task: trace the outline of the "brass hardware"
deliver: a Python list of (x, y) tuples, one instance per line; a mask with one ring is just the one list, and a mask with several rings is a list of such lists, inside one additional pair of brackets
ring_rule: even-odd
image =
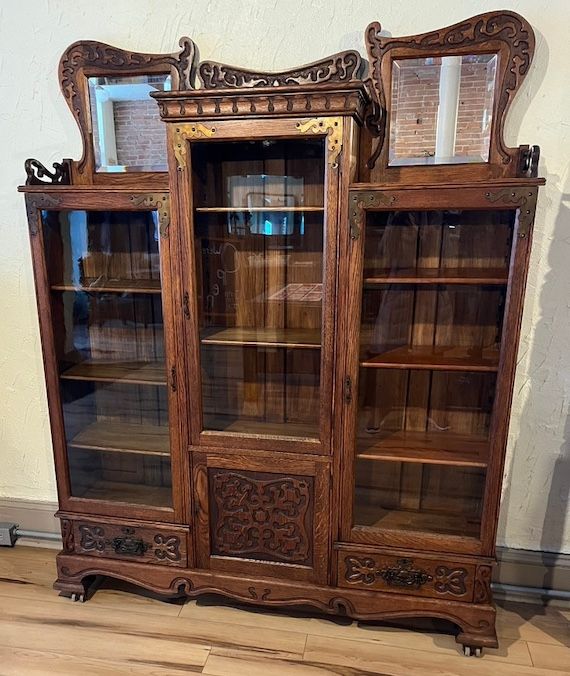
[(318, 117), (297, 123), (296, 127), (299, 132), (305, 134), (307, 133), (322, 134), (326, 133), (328, 138), (328, 162), (331, 167), (338, 168), (338, 159), (342, 149), (343, 117)]
[(349, 231), (351, 240), (355, 240), (359, 239), (364, 226), (365, 212), (366, 209), (372, 209), (386, 206), (390, 207), (398, 198), (394, 195), (389, 193), (378, 191), (361, 191), (352, 193), (350, 201), (351, 206), (350, 211)]
[(61, 198), (56, 196), (44, 194), (38, 195), (26, 195), (25, 199), (29, 230), (30, 236), (36, 236), (38, 233), (38, 210), (43, 209), (47, 209), (57, 207), (61, 202)]
[(346, 376), (344, 380), (344, 399), (347, 404), (351, 403), (352, 401), (352, 380), (350, 376)]
[(167, 238), (170, 224), (170, 204), (169, 195), (165, 193), (147, 193), (139, 195), (131, 195), (130, 199), (134, 206), (141, 207), (146, 207), (157, 211), (159, 220), (159, 230), (161, 238)]
[(485, 193), (485, 198), (490, 202), (494, 204), (499, 203), (516, 206), (518, 209), (518, 225), (517, 232), (519, 238), (524, 239), (529, 235), (533, 222), (537, 199), (537, 188), (505, 188), (498, 191)]
[(172, 366), (170, 373), (170, 387), (172, 392), (176, 392), (177, 390), (177, 378), (176, 367)]
[(211, 138), (216, 132), (216, 127), (209, 127), (200, 123), (187, 123), (185, 124), (179, 124), (175, 125), (173, 134), (174, 152), (177, 164), (179, 170), (186, 167), (187, 161), (187, 148), (186, 141), (190, 139), (201, 138)]
[(183, 312), (186, 319), (190, 319), (189, 295), (189, 293), (188, 292), (184, 292), (183, 297)]
[(383, 568), (377, 571), (376, 575), (384, 580), (389, 586), (406, 587), (412, 587), (417, 589), (433, 579), (433, 576), (421, 569), (412, 569), (413, 560), (404, 558), (398, 560), (395, 566)]
[(125, 527), (122, 530), (125, 535), (124, 537), (115, 537), (110, 543), (113, 549), (116, 554), (131, 556), (143, 556), (151, 546), (143, 541), (142, 539), (135, 539), (133, 536), (136, 531), (132, 528)]

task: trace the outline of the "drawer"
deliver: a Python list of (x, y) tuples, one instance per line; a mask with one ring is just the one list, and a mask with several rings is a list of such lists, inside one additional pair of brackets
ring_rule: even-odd
[(78, 554), (134, 561), (169, 566), (186, 567), (188, 562), (187, 543), (187, 531), (182, 528), (144, 525), (128, 522), (89, 520), (80, 519), (71, 521), (73, 537), (68, 548)]
[(428, 597), (453, 599), (468, 602), (472, 601), (476, 566), (473, 564), (459, 563), (448, 560), (425, 558), (413, 555), (408, 556), (366, 552), (345, 549), (338, 551), (338, 587), (354, 588)]

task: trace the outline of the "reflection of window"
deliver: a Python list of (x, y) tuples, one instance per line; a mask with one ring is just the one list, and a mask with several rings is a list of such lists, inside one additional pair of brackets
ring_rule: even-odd
[(171, 76), (164, 74), (127, 77), (92, 77), (88, 78), (96, 170), (102, 172), (149, 171), (167, 171), (165, 128), (160, 119), (156, 103), (150, 96), (150, 92), (171, 90)]

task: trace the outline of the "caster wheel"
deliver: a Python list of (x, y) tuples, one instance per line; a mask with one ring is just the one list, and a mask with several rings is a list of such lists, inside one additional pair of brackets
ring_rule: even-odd
[(71, 596), (71, 600), (74, 602), (78, 602), (83, 603), (85, 600), (85, 594), (81, 593), (72, 593)]
[(470, 657), (472, 656), (477, 657), (481, 657), (482, 655), (482, 648), (480, 647), (475, 647), (467, 645), (463, 645), (463, 652), (466, 657)]

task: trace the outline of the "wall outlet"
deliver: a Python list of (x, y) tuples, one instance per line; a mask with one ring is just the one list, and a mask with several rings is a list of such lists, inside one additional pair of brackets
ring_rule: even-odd
[(17, 533), (18, 525), (14, 523), (4, 522), (0, 522), (0, 546), (8, 546), (13, 547), (17, 539)]

